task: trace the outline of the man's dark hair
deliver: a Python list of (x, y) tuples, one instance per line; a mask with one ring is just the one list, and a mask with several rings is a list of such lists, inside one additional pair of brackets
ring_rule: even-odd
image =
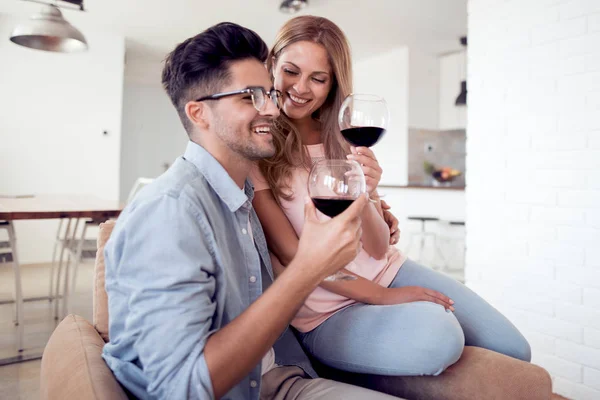
[(264, 41), (253, 31), (236, 24), (228, 22), (223, 22), (209, 28), (203, 32), (180, 43), (166, 58), (162, 74), (162, 84), (176, 109), (185, 128), (189, 135), (192, 131), (192, 126), (185, 113), (185, 104), (190, 101), (217, 92), (228, 83), (231, 78), (229, 67), (232, 62), (252, 58), (264, 63), (268, 54), (268, 48)]

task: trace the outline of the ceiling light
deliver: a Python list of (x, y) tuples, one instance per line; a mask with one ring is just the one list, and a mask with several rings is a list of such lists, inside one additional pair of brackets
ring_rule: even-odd
[[(56, 5), (52, 4), (45, 4), (40, 12), (31, 16), (29, 20), (18, 25), (13, 31), (10, 37), (11, 41), (19, 45), (30, 48), (47, 51), (69, 53), (87, 50), (88, 46), (85, 38), (82, 33), (65, 20), (62, 13)], [(83, 5), (81, 0), (80, 8), (83, 12)], [(75, 1), (68, 1), (72, 3)]]
[(280, 11), (291, 14), (296, 13), (307, 6), (308, 4), (308, 0), (283, 0), (280, 6)]

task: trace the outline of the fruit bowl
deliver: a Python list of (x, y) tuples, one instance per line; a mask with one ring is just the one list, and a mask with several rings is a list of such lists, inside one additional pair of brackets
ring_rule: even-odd
[(441, 167), (436, 167), (434, 164), (427, 162), (424, 163), (424, 168), (427, 173), (431, 175), (434, 180), (434, 186), (435, 183), (444, 184), (448, 184), (454, 180), (457, 177), (461, 175), (460, 171), (453, 168), (447, 166)]

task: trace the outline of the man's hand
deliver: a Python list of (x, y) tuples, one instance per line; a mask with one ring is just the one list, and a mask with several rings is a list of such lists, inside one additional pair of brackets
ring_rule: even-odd
[(383, 200), (380, 200), (383, 212), (383, 216), (386, 223), (390, 229), (390, 245), (394, 245), (398, 243), (400, 238), (400, 231), (398, 227), (398, 219), (389, 211), (391, 207)]
[(316, 274), (322, 280), (345, 266), (357, 256), (362, 233), (360, 216), (364, 208), (368, 203), (367, 195), (362, 195), (356, 200), (341, 214), (327, 221), (320, 221), (317, 216), (315, 207), (311, 200), (307, 199), (305, 206), (305, 222), (299, 242), (295, 260), (307, 260), (311, 262), (303, 262), (304, 268), (308, 266), (313, 269), (312, 273)]

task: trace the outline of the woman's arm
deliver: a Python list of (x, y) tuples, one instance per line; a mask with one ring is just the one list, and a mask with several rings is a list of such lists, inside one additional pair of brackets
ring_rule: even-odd
[[(270, 249), (285, 268), (295, 256), (298, 245), (298, 238), (294, 229), (282, 210), (277, 203), (271, 191), (267, 189), (255, 192), (253, 205), (262, 226)], [(320, 286), (334, 293), (368, 304), (381, 304), (385, 288), (373, 282), (344, 269), (344, 272), (357, 276), (357, 280), (341, 281), (323, 281)], [(278, 268), (274, 267), (277, 276)]]
[(364, 208), (362, 216), (363, 230), (362, 241), (363, 247), (370, 256), (376, 259), (382, 259), (387, 252), (390, 240), (390, 230), (384, 219), (379, 196), (377, 192), (377, 187), (381, 178), (382, 170), (372, 150), (366, 147), (351, 147), (351, 153), (346, 157), (350, 160), (358, 162), (362, 167), (365, 177), (367, 189), (370, 199), (375, 202)]
[(372, 257), (376, 259), (380, 259), (384, 258), (389, 247), (390, 237), (390, 229), (384, 219), (379, 197), (376, 192), (370, 194), (370, 199), (376, 202), (371, 202), (363, 211), (361, 216), (363, 232), (361, 239), (364, 250)]

